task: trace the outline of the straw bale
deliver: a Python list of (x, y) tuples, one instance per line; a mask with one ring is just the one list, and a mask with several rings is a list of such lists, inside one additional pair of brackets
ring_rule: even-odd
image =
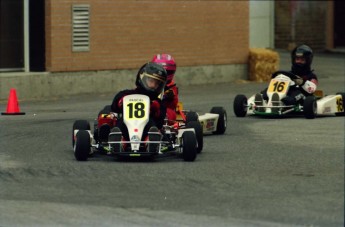
[(272, 50), (261, 48), (250, 48), (249, 53), (249, 80), (254, 81), (262, 82), (265, 81), (269, 81), (272, 74), (273, 73), (278, 70), (279, 66), (279, 54), (276, 52)]

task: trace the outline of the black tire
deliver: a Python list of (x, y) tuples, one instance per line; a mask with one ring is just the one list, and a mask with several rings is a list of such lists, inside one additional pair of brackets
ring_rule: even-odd
[(226, 130), (227, 126), (227, 115), (226, 110), (222, 107), (212, 107), (212, 110), (211, 108), (210, 113), (218, 114), (219, 116), (216, 131), (212, 133), (214, 134), (224, 134)]
[(345, 116), (345, 98), (345, 93), (343, 93), (339, 92), (335, 94), (343, 96), (342, 97), (342, 103), (341, 102), (340, 105), (342, 104), (342, 110), (344, 111), (344, 112), (340, 112), (335, 114), (337, 116)]
[(74, 134), (74, 130), (90, 130), (90, 125), (88, 121), (86, 120), (76, 120), (73, 125), (72, 134), (72, 147), (74, 147), (75, 141)]
[(89, 131), (81, 130), (77, 132), (75, 144), (74, 151), (74, 153), (76, 160), (81, 161), (85, 161), (87, 160), (91, 150), (90, 137)]
[(247, 97), (244, 95), (240, 94), (235, 97), (235, 99), (233, 105), (234, 112), (237, 117), (245, 117), (247, 113)]
[(193, 111), (189, 111), (191, 112), (187, 112), (186, 117), (186, 124), (187, 124), (192, 121), (198, 121), (199, 117), (197, 113)]
[(182, 154), (184, 161), (188, 161), (191, 162), (195, 160), (197, 155), (197, 149), (196, 147), (197, 143), (196, 138), (194, 133), (190, 131), (185, 131), (182, 136)]
[(188, 128), (194, 128), (195, 132), (195, 134), (197, 141), (197, 153), (201, 153), (201, 152), (203, 148), (203, 130), (201, 125), (199, 121), (191, 121), (185, 126)]
[(111, 106), (112, 105), (106, 105), (98, 114), (99, 117), (101, 114), (109, 114), (111, 111), (112, 113)]
[(314, 119), (316, 117), (317, 113), (317, 102), (315, 97), (313, 96), (308, 96), (304, 101), (303, 108), (303, 112), (306, 119)]

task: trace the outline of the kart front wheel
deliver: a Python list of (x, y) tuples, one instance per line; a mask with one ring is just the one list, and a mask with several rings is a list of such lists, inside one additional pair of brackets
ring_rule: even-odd
[(222, 107), (213, 107), (210, 112), (211, 113), (218, 114), (219, 116), (217, 125), (216, 130), (213, 134), (224, 134), (225, 130), (226, 132), (227, 124), (227, 115), (226, 110)]
[(196, 112), (192, 111), (191, 111), (187, 113), (186, 116), (186, 124), (187, 124), (192, 121), (198, 121), (199, 116), (198, 115)]
[(303, 109), (303, 110), (305, 118), (310, 119), (314, 119), (316, 117), (317, 113), (317, 102), (315, 97), (313, 96), (309, 96), (304, 100)]
[(197, 155), (197, 143), (195, 135), (192, 131), (185, 131), (182, 136), (182, 154), (184, 161), (188, 161), (191, 162), (195, 160)]
[(237, 117), (245, 117), (247, 113), (247, 97), (244, 95), (240, 94), (235, 97), (235, 99), (233, 105), (234, 112)]
[(74, 153), (76, 160), (81, 161), (86, 161), (89, 155), (91, 150), (90, 137), (89, 132), (84, 130), (79, 130), (76, 136), (75, 146), (74, 149)]
[(75, 142), (75, 138), (74, 131), (77, 130), (90, 130), (90, 125), (88, 121), (86, 120), (76, 120), (73, 125), (72, 136), (72, 147), (74, 147)]
[(201, 152), (203, 148), (203, 130), (201, 125), (199, 121), (190, 121), (192, 122), (188, 122), (186, 126), (188, 128), (194, 128), (195, 134), (197, 141), (197, 153), (201, 153)]

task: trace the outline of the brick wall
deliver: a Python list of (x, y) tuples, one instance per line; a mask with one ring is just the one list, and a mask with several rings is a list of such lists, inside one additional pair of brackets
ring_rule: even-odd
[[(304, 43), (316, 50), (323, 50), (326, 46), (326, 37), (327, 1), (275, 1), (275, 48), (288, 48), (289, 44), (294, 43), (297, 45)], [(295, 25), (293, 26), (293, 21)]]
[[(175, 58), (179, 66), (187, 66), (227, 64), (246, 64), (248, 59), (249, 35), (249, 1), (212, 1), (208, 0), (200, 1), (165, 0), (137, 1), (132, 0), (122, 1), (96, 0), (46, 0), (46, 65), (47, 71), (55, 72), (60, 71), (104, 70), (121, 69), (130, 69), (137, 68), (152, 58), (154, 54), (162, 52), (171, 53)], [(90, 52), (72, 52), (71, 24), (72, 4), (89, 4), (91, 12), (90, 38)]]

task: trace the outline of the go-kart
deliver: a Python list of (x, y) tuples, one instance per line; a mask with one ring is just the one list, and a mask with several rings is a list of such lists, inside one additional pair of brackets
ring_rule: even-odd
[(187, 122), (192, 121), (199, 121), (202, 127), (202, 133), (205, 134), (224, 134), (226, 130), (227, 126), (227, 115), (226, 110), (222, 107), (212, 107), (209, 113), (205, 113), (201, 115), (200, 115), (196, 112), (188, 110), (183, 110), (183, 105), (180, 101), (177, 106), (176, 111), (177, 120), (180, 124), (182, 126), (186, 124)]
[(297, 86), (293, 80), (298, 78), (295, 74), (285, 71), (278, 71), (273, 74), (267, 90), (268, 100), (261, 100), (259, 101), (255, 98), (258, 94), (252, 96), (248, 99), (244, 94), (240, 94), (235, 97), (233, 105), (234, 112), (237, 117), (244, 117), (248, 114), (263, 116), (278, 116), (288, 114), (303, 114), (305, 118), (312, 119), (319, 115), (331, 114), (339, 116), (344, 116), (345, 112), (345, 93), (338, 93), (335, 95), (329, 95), (323, 96), (323, 92), (320, 90), (315, 91), (314, 95), (307, 96), (303, 101), (294, 105), (285, 105), (281, 100), (288, 95), (287, 94), (291, 86)]
[[(93, 133), (91, 131), (89, 122), (85, 120), (76, 120), (73, 125), (72, 142), (75, 158), (79, 161), (86, 161), (93, 153), (97, 152), (104, 154), (116, 156), (139, 157), (149, 157), (154, 158), (158, 156), (164, 156), (174, 154), (182, 157), (185, 161), (194, 161), (200, 148), (196, 136), (196, 130), (201, 130), (199, 122), (193, 121), (189, 122), (184, 128), (176, 128), (166, 123), (160, 131), (144, 131), (146, 126), (149, 121), (150, 101), (149, 97), (137, 94), (125, 96), (123, 100), (123, 115), (114, 117), (110, 111), (110, 106), (106, 106), (99, 114)], [(118, 130), (111, 130), (106, 138), (100, 131), (101, 126), (107, 126), (109, 129), (114, 126), (119, 118), (122, 118), (125, 125), (128, 130), (129, 141), (122, 139), (122, 132), (115, 127)], [(144, 133), (148, 134), (147, 138), (143, 138)]]
[(176, 120), (174, 121), (169, 120), (170, 130), (175, 130), (187, 128), (194, 128), (198, 144), (197, 153), (201, 153), (203, 146), (203, 135), (210, 134), (222, 134), (226, 131), (227, 123), (227, 115), (225, 109), (222, 107), (212, 107), (210, 113), (207, 113), (200, 115), (197, 112), (189, 110), (184, 110), (182, 102), (178, 102), (176, 109)]

